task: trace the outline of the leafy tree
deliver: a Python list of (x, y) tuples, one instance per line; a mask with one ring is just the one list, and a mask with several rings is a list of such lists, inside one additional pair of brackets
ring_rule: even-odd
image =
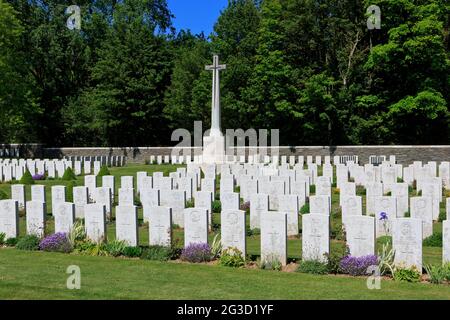
[(33, 81), (27, 75), (25, 53), (20, 51), (20, 37), (24, 34), (24, 29), (17, 17), (18, 13), (14, 10), (12, 6), (2, 0), (0, 0), (0, 109), (0, 139), (3, 142), (29, 142), (36, 138), (35, 134), (39, 126), (36, 117), (40, 112), (40, 108), (35, 98), (35, 93), (33, 90)]

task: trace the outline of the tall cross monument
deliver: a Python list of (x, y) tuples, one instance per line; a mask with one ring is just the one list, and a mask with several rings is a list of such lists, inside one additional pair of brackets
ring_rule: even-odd
[(212, 65), (207, 65), (205, 69), (213, 72), (212, 89), (212, 96), (211, 127), (209, 135), (203, 138), (203, 162), (208, 163), (221, 163), (224, 161), (225, 149), (225, 140), (221, 130), (220, 91), (220, 80), (219, 71), (226, 69), (226, 65), (220, 65), (218, 55), (214, 55)]

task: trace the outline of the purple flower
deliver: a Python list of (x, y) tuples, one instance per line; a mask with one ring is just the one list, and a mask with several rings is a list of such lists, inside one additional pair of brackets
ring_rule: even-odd
[(354, 276), (359, 276), (367, 274), (367, 269), (371, 266), (378, 266), (378, 257), (375, 255), (371, 255), (359, 257), (355, 257), (348, 255), (343, 258), (340, 263), (340, 271), (345, 274), (348, 274)]
[(32, 176), (32, 179), (35, 180), (44, 180), (45, 178), (45, 176), (41, 174), (36, 174)]
[(382, 212), (381, 211), (379, 220), (388, 220), (388, 216), (386, 212)]
[(206, 243), (194, 244), (191, 243), (186, 247), (182, 250), (181, 256), (181, 260), (191, 262), (198, 263), (203, 262), (207, 262), (211, 260), (212, 256), (211, 250), (210, 246)]
[(42, 240), (41, 241), (39, 245), (40, 250), (54, 252), (59, 252), (68, 253), (72, 251), (72, 246), (70, 242), (66, 233), (63, 233), (59, 232), (61, 233), (56, 233), (48, 236), (46, 237)]

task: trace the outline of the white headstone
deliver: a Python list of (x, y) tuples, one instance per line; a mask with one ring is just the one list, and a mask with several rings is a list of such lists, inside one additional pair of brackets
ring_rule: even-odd
[(261, 262), (264, 263), (279, 261), (282, 265), (286, 265), (287, 261), (287, 214), (270, 212), (266, 212), (260, 214), (261, 236)]
[(221, 235), (222, 247), (223, 249), (232, 248), (236, 248), (242, 253), (243, 259), (246, 255), (246, 216), (245, 211), (237, 210), (222, 210), (221, 215)]
[(298, 195), (281, 195), (279, 199), (280, 200), (279, 205), (279, 211), (287, 214), (287, 236), (295, 236), (299, 234), (299, 216)]
[(443, 263), (450, 263), (450, 220), (446, 220), (444, 221), (443, 222)]
[(158, 206), (156, 207), (152, 207), (149, 211), (149, 242), (150, 246), (156, 245), (161, 246), (170, 247), (172, 239), (172, 215), (171, 208)]
[(144, 222), (150, 221), (149, 220), (149, 218), (151, 214), (151, 211), (153, 207), (159, 207), (160, 205), (160, 190), (147, 188), (145, 188), (141, 190), (140, 198), (143, 209), (143, 214)]
[(119, 188), (118, 192), (119, 194), (119, 202), (118, 202), (120, 206), (133, 206), (134, 204), (134, 189), (124, 188)]
[(85, 186), (76, 186), (78, 187), (73, 187), (73, 201), (75, 205), (75, 217), (78, 218), (84, 218), (85, 216), (85, 207), (88, 203), (88, 188)]
[(121, 188), (124, 189), (134, 189), (134, 177), (132, 176), (121, 176)]
[(32, 201), (43, 202), (45, 203), (46, 201), (46, 197), (45, 186), (43, 185), (32, 185), (31, 188), (31, 199)]
[(97, 186), (96, 185), (96, 176), (94, 175), (86, 175), (85, 177), (84, 184), (88, 189), (88, 202), (92, 202), (93, 197), (93, 193)]
[(220, 193), (221, 203), (221, 207), (222, 211), (227, 210), (239, 210), (240, 201), (239, 194), (240, 193), (228, 192), (222, 192)]
[(19, 210), (24, 210), (26, 207), (26, 196), (25, 185), (21, 184), (15, 184), (11, 185), (11, 198), (12, 200), (16, 200), (18, 202)]
[(116, 207), (116, 239), (120, 241), (125, 241), (128, 246), (138, 246), (139, 242), (138, 233), (138, 218), (137, 207), (133, 205), (131, 206), (120, 206), (120, 205)]
[(433, 226), (432, 203), (432, 199), (428, 197), (411, 197), (411, 218), (422, 220), (423, 224), (423, 238), (425, 239), (433, 234)]
[(112, 212), (112, 200), (111, 189), (108, 187), (99, 187), (94, 190), (93, 199), (95, 203), (101, 204), (105, 205), (106, 211), (106, 215), (108, 219), (108, 221), (111, 216)]
[(344, 225), (346, 225), (347, 218), (351, 216), (361, 216), (362, 214), (362, 198), (359, 196), (344, 196), (342, 199), (342, 220)]
[(392, 185), (392, 194), (395, 198), (396, 196), (397, 206), (397, 217), (404, 217), (405, 213), (409, 211), (409, 199), (408, 188), (409, 188), (407, 183), (396, 183)]
[(211, 216), (212, 212), (212, 206), (213, 196), (212, 192), (206, 191), (197, 191), (194, 196), (195, 198), (195, 207), (198, 208), (203, 208), (207, 209)]
[(395, 251), (395, 255), (394, 264), (399, 267), (404, 268), (415, 268), (420, 273), (422, 273), (422, 221), (418, 219), (408, 218), (397, 218), (393, 223), (393, 248)]
[(51, 188), (52, 208), (52, 215), (54, 211), (55, 213), (56, 207), (56, 206), (58, 203), (62, 203), (66, 201), (65, 199), (66, 199), (65, 195), (66, 187), (64, 186), (52, 186)]
[(75, 219), (75, 204), (68, 202), (60, 202), (56, 204), (55, 209), (53, 213), (55, 224), (55, 233), (69, 233), (73, 226)]
[(376, 229), (376, 234), (377, 238), (383, 236), (392, 235), (392, 224), (395, 220), (397, 216), (396, 213), (396, 197), (383, 196), (381, 197), (376, 197), (374, 211), (375, 209)]
[(374, 217), (360, 216), (347, 216), (345, 227), (347, 244), (349, 248), (350, 255), (356, 257), (360, 257), (369, 255), (373, 255), (375, 252), (375, 221)]
[(0, 233), (4, 233), (6, 235), (6, 239), (11, 238), (15, 238), (19, 236), (19, 225), (18, 202), (15, 200), (0, 200)]
[(328, 196), (310, 196), (310, 213), (315, 214), (320, 214), (329, 215), (331, 210), (330, 205), (330, 200)]
[(85, 226), (87, 238), (94, 242), (101, 242), (106, 240), (106, 210), (104, 205), (98, 204), (87, 204), (85, 207)]
[(39, 236), (37, 237), (42, 238), (45, 234), (46, 207), (45, 203), (36, 201), (28, 201), (27, 204), (26, 220), (27, 230), (27, 234)]
[(115, 193), (115, 177), (110, 175), (111, 176), (103, 176), (102, 179), (102, 186), (105, 187), (109, 187), (111, 190), (111, 196), (114, 201)]
[(330, 218), (328, 215), (318, 214), (304, 214), (302, 217), (302, 260), (307, 261), (316, 261), (327, 262), (326, 254), (330, 252), (329, 230)]
[(185, 247), (191, 244), (199, 244), (208, 242), (208, 221), (209, 219), (207, 210), (203, 208), (188, 208), (184, 210), (184, 243)]
[(265, 212), (269, 210), (269, 199), (267, 194), (254, 194), (251, 196), (250, 205), (250, 228), (253, 229), (260, 229), (260, 215)]
[(164, 207), (168, 207), (172, 208), (172, 215), (173, 223), (181, 227), (184, 227), (184, 210), (186, 206), (186, 195), (185, 191), (179, 190), (164, 190), (166, 191), (161, 191), (160, 196), (160, 205)]

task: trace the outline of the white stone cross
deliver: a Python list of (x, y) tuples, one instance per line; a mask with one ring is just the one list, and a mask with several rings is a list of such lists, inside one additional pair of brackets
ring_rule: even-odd
[(213, 65), (208, 65), (204, 68), (209, 71), (213, 71), (212, 92), (212, 110), (211, 125), (210, 136), (221, 135), (220, 120), (221, 115), (220, 110), (220, 82), (219, 71), (226, 69), (226, 65), (219, 65), (219, 56), (214, 54), (213, 61)]

